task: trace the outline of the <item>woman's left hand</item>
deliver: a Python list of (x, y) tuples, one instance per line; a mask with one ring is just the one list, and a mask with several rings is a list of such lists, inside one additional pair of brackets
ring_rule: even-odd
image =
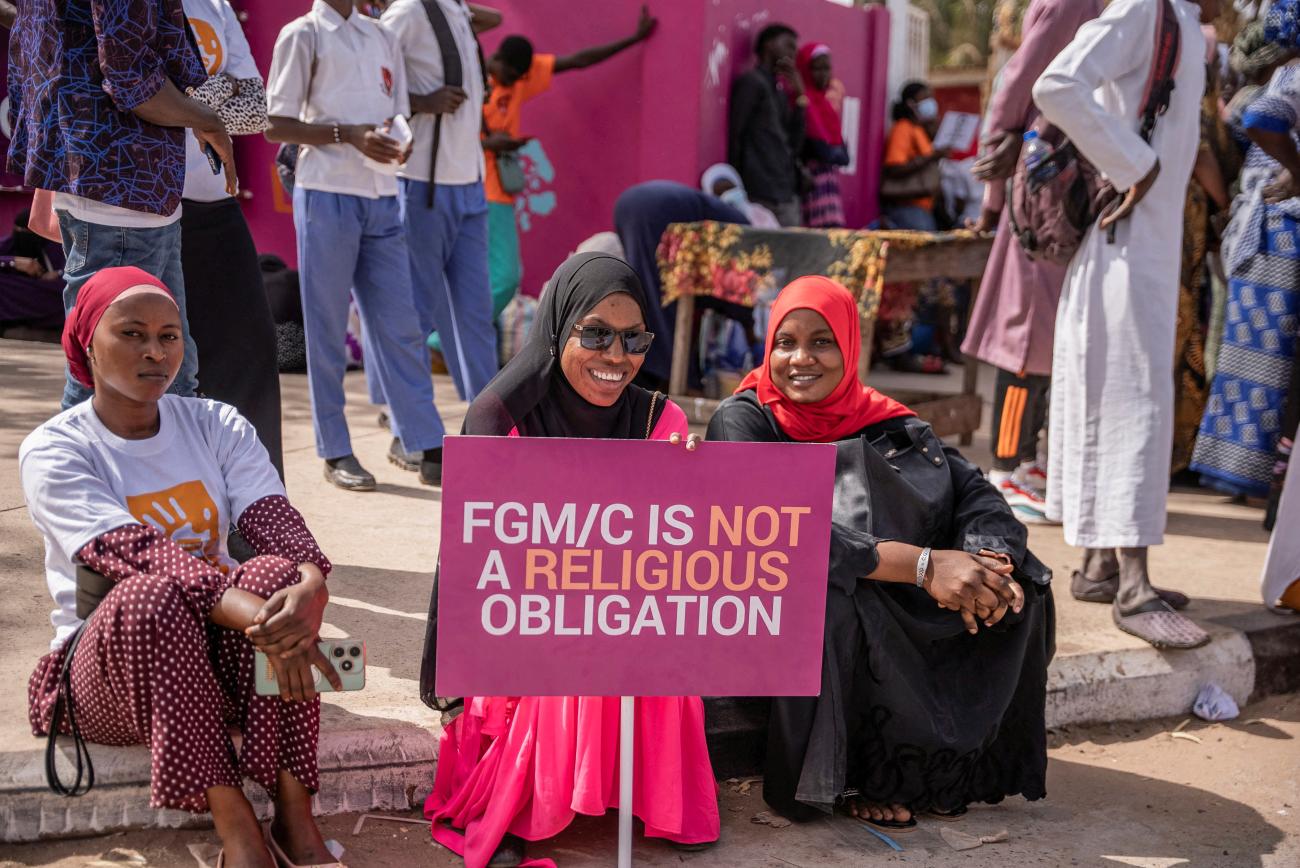
[(684, 438), (680, 433), (675, 432), (670, 436), (669, 441), (673, 445), (680, 445), (685, 444), (685, 449), (689, 452), (695, 452), (702, 441), (699, 435), (692, 433), (688, 435)]
[(302, 581), (287, 588), (281, 589), (268, 598), (245, 633), (255, 647), (267, 654), (288, 657), (301, 655), (315, 647), (328, 597), (323, 574), (314, 564), (302, 564), (299, 568), (303, 575)]
[(1283, 169), (1272, 182), (1263, 188), (1262, 195), (1265, 202), (1269, 204), (1276, 204), (1300, 195), (1300, 188), (1297, 184), (1295, 177), (1288, 171)]

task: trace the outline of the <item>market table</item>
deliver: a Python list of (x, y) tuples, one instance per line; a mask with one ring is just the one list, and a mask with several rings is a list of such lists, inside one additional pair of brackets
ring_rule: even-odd
[[(706, 424), (719, 402), (686, 395), (689, 362), (694, 343), (695, 299), (702, 296), (752, 308), (759, 298), (773, 298), (780, 288), (802, 275), (821, 275), (835, 279), (850, 289), (857, 299), (863, 346), (857, 374), (868, 383), (876, 317), (884, 284), (923, 281), (939, 277), (980, 282), (993, 239), (970, 232), (928, 233), (917, 232), (796, 229), (773, 230), (709, 221), (669, 225), (658, 249), (663, 305), (678, 303), (669, 392), (695, 423)], [(964, 446), (980, 424), (982, 403), (976, 392), (977, 365), (969, 359), (965, 365), (960, 393), (893, 391), (890, 395), (908, 404), (942, 436), (959, 435)]]

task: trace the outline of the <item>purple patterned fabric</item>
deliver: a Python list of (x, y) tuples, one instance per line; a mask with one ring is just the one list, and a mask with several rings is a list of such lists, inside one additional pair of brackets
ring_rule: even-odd
[(8, 166), (32, 187), (73, 194), (107, 204), (165, 216), (173, 213), (180, 204), (185, 166), (184, 129), (160, 127), (137, 118), (131, 110), (154, 96), (168, 79), (180, 90), (201, 85), (206, 79), (202, 63), (188, 36), (181, 0), (28, 0), (17, 19), (10, 40), (9, 79), (13, 133)]

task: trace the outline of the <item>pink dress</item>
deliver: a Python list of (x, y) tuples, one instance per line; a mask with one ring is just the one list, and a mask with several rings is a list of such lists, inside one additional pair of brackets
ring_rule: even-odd
[[(464, 857), (467, 868), (484, 868), (507, 832), (533, 842), (558, 835), (579, 814), (598, 816), (618, 806), (618, 754), (620, 703), (617, 697), (465, 697), (465, 711), (442, 732), (435, 786), (425, 803), (425, 816), (433, 822), (433, 839)], [(700, 697), (643, 697), (636, 700), (633, 812), (644, 822), (646, 835), (684, 843), (716, 841), (720, 832), (717, 786), (706, 749), (703, 705)], [(688, 434), (687, 416), (676, 404), (668, 402), (651, 439), (668, 439), (673, 433)], [(550, 859), (533, 859), (523, 865), (554, 868)]]

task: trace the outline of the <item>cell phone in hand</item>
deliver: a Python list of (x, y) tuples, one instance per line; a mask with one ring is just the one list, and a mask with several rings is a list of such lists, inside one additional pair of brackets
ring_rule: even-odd
[(202, 147), (202, 151), (207, 159), (213, 174), (216, 175), (221, 173), (223, 166), (221, 159), (213, 146), (209, 143), (205, 143)]
[[(364, 641), (352, 639), (320, 641), (317, 645), (340, 677), (345, 692), (362, 690), (365, 686), (365, 669), (366, 653)], [(275, 673), (270, 661), (262, 651), (256, 651), (254, 660), (255, 690), (258, 695), (278, 696), (280, 692)], [(313, 667), (314, 689), (319, 693), (335, 691), (322, 672)]]

